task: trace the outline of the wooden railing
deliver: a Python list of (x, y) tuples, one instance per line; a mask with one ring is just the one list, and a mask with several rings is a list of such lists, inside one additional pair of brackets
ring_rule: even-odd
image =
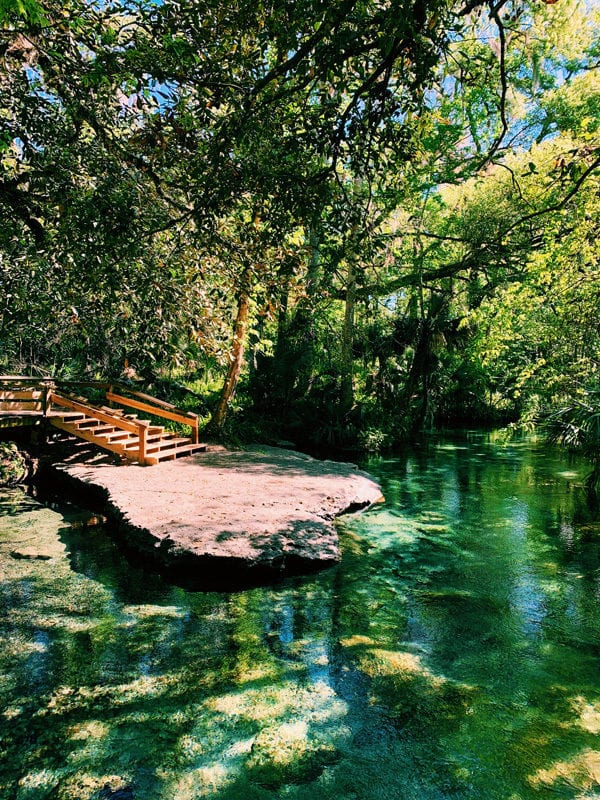
[(8, 418), (29, 417), (33, 418), (46, 415), (48, 392), (52, 379), (24, 376), (5, 375), (0, 377), (0, 417)]
[[(55, 379), (51, 377), (40, 378), (28, 376), (0, 375), (0, 415), (14, 417), (38, 416), (45, 417), (52, 412), (52, 405), (87, 413), (86, 409), (91, 410), (100, 421), (109, 422), (124, 430), (131, 431), (140, 436), (140, 442), (145, 439), (150, 422), (146, 420), (127, 420), (114, 413), (110, 413), (110, 409), (103, 409), (81, 397), (74, 397), (71, 391), (77, 388), (99, 390), (108, 403), (114, 403), (144, 412), (155, 417), (177, 422), (191, 428), (193, 444), (197, 444), (199, 440), (199, 419), (197, 414), (179, 409), (174, 405), (144, 393), (138, 392), (122, 384), (98, 381), (76, 381)], [(117, 426), (116, 419), (121, 420)], [(109, 418), (104, 420), (103, 415)]]
[(101, 422), (108, 423), (114, 428), (133, 434), (138, 437), (138, 459), (143, 464), (146, 458), (147, 440), (147, 435), (150, 424), (149, 420), (130, 420), (119, 415), (73, 399), (51, 390), (48, 397), (48, 408), (53, 403), (62, 408), (67, 408), (93, 418)]
[(72, 387), (90, 388), (103, 391), (107, 402), (142, 411), (153, 416), (177, 422), (191, 428), (193, 444), (197, 444), (199, 440), (199, 418), (197, 414), (179, 409), (174, 405), (144, 393), (138, 392), (122, 384), (97, 381), (59, 381), (55, 381), (59, 388), (63, 387), (67, 388)]

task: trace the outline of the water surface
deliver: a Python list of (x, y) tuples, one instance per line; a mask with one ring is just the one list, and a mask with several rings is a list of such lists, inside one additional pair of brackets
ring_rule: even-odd
[(586, 506), (580, 487), (586, 468), (544, 447), (504, 442), (487, 434), (435, 440), (398, 458), (371, 461), (366, 467), (382, 481), (387, 504), (343, 522), (343, 563), (319, 575), (231, 594), (187, 592), (127, 562), (103, 529), (88, 523), (89, 515), (72, 508), (47, 508), (17, 490), (0, 492), (0, 798), (72, 800), (115, 797), (121, 800), (218, 800), (354, 798), (358, 800), (514, 800), (600, 798), (600, 524)]

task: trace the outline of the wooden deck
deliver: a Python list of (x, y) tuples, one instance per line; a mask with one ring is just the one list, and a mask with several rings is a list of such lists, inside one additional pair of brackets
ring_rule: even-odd
[[(149, 465), (206, 450), (206, 445), (199, 442), (199, 426), (198, 415), (177, 408), (150, 395), (134, 391), (122, 385), (95, 381), (59, 381), (50, 377), (36, 378), (25, 376), (0, 376), (0, 427), (19, 427), (35, 425), (51, 426), (74, 438), (92, 443), (103, 449), (116, 453), (127, 460)], [(155, 421), (165, 419), (191, 428), (191, 436), (184, 436), (167, 430)], [(93, 403), (81, 393), (86, 390), (103, 399)], [(144, 417), (130, 413), (129, 409), (144, 413)]]

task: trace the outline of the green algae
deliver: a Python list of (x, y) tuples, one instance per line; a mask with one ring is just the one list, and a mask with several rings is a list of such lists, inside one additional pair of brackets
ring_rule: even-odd
[(0, 493), (0, 799), (98, 800), (119, 792), (139, 800), (250, 800), (350, 798), (357, 800), (544, 800), (554, 796), (579, 800), (596, 796), (600, 785), (600, 606), (600, 544), (598, 521), (582, 502), (577, 483), (559, 474), (577, 469), (540, 447), (514, 446), (480, 436), (369, 465), (382, 481), (389, 503), (342, 523), (343, 563), (318, 575), (232, 594), (186, 592), (127, 561), (102, 528), (86, 526), (83, 511), (46, 508), (15, 489)]

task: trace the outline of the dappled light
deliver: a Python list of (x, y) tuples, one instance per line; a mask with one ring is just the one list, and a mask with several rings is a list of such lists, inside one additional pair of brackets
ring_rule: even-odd
[(494, 442), (480, 435), (369, 464), (383, 482), (389, 503), (344, 523), (342, 564), (322, 574), (228, 594), (188, 592), (126, 561), (102, 527), (81, 525), (86, 513), (73, 508), (46, 508), (17, 490), (3, 491), (0, 521), (1, 749), (0, 794), (20, 799), (99, 800), (113, 796), (143, 800), (264, 800), (269, 798), (382, 800), (394, 796), (418, 800), (506, 800), (510, 797), (539, 800), (555, 792), (573, 800), (588, 796), (599, 780), (600, 687), (597, 674), (597, 649), (600, 639), (598, 522), (588, 515), (579, 521), (578, 490), (563, 474), (565, 464), (545, 449)]
[(309, 0), (265, 3), (261, 0), (0, 0), (0, 561), (0, 800), (543, 800), (600, 798), (600, 69), (600, 16), (594, 0)]

